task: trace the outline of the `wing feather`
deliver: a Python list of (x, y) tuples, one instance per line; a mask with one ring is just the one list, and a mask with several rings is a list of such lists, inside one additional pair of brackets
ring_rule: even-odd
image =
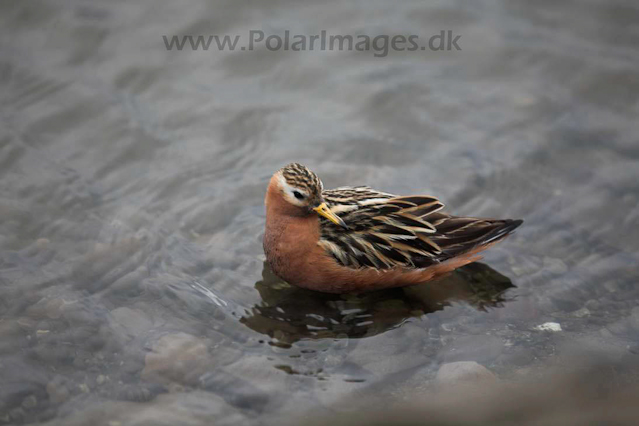
[(481, 245), (490, 243), (506, 236), (519, 226), (520, 221), (469, 218), (451, 216), (441, 211), (445, 206), (437, 198), (430, 196), (399, 196), (374, 190), (368, 186), (346, 187), (323, 191), (322, 195), (331, 210), (346, 222), (350, 229), (344, 229), (322, 218), (320, 220), (321, 235), (319, 244), (342, 265), (355, 268), (368, 267), (383, 269), (398, 267), (423, 268), (442, 262)]

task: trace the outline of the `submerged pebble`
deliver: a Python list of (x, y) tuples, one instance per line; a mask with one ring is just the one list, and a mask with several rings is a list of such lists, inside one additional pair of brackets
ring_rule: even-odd
[(487, 383), (492, 383), (498, 380), (495, 374), (479, 363), (472, 361), (462, 361), (443, 364), (439, 369), (435, 378), (437, 385), (445, 386), (461, 384), (472, 385), (479, 385)]
[(153, 344), (151, 351), (146, 355), (144, 368), (141, 374), (145, 380), (174, 381), (181, 383), (196, 383), (198, 379), (214, 362), (213, 357), (209, 354), (206, 342), (198, 337), (180, 332), (165, 335)]
[(547, 322), (537, 326), (534, 328), (535, 330), (557, 332), (562, 331), (562, 328), (560, 324), (555, 322)]

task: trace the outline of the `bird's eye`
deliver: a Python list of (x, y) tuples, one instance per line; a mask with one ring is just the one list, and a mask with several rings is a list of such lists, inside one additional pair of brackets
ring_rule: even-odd
[(304, 195), (301, 193), (297, 191), (293, 191), (293, 195), (296, 196), (294, 197), (300, 200), (304, 199)]

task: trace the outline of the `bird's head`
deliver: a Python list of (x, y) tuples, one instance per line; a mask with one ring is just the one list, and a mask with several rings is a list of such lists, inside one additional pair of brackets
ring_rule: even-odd
[[(281, 205), (282, 209), (289, 214), (295, 216), (305, 216), (313, 214), (317, 214), (346, 229), (347, 227), (343, 220), (331, 211), (322, 197), (323, 184), (317, 175), (306, 167), (297, 163), (291, 163), (276, 172), (271, 179), (267, 192), (266, 203), (277, 203)], [(270, 199), (268, 198), (280, 198), (278, 199)]]

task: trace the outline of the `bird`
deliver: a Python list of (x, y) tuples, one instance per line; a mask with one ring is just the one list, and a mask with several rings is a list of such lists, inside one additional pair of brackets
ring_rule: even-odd
[(435, 197), (427, 195), (400, 196), (375, 190), (367, 186), (347, 186), (325, 190), (319, 176), (300, 163), (291, 163), (275, 172), (270, 179), (265, 196), (266, 219), (263, 246), (267, 261), (273, 272), (289, 284), (311, 290), (328, 293), (361, 293), (388, 288), (420, 284), (443, 277), (459, 267), (481, 259), (478, 253), (503, 240), (522, 224), (524, 220), (479, 218), (454, 216), (443, 212), (444, 204)]

